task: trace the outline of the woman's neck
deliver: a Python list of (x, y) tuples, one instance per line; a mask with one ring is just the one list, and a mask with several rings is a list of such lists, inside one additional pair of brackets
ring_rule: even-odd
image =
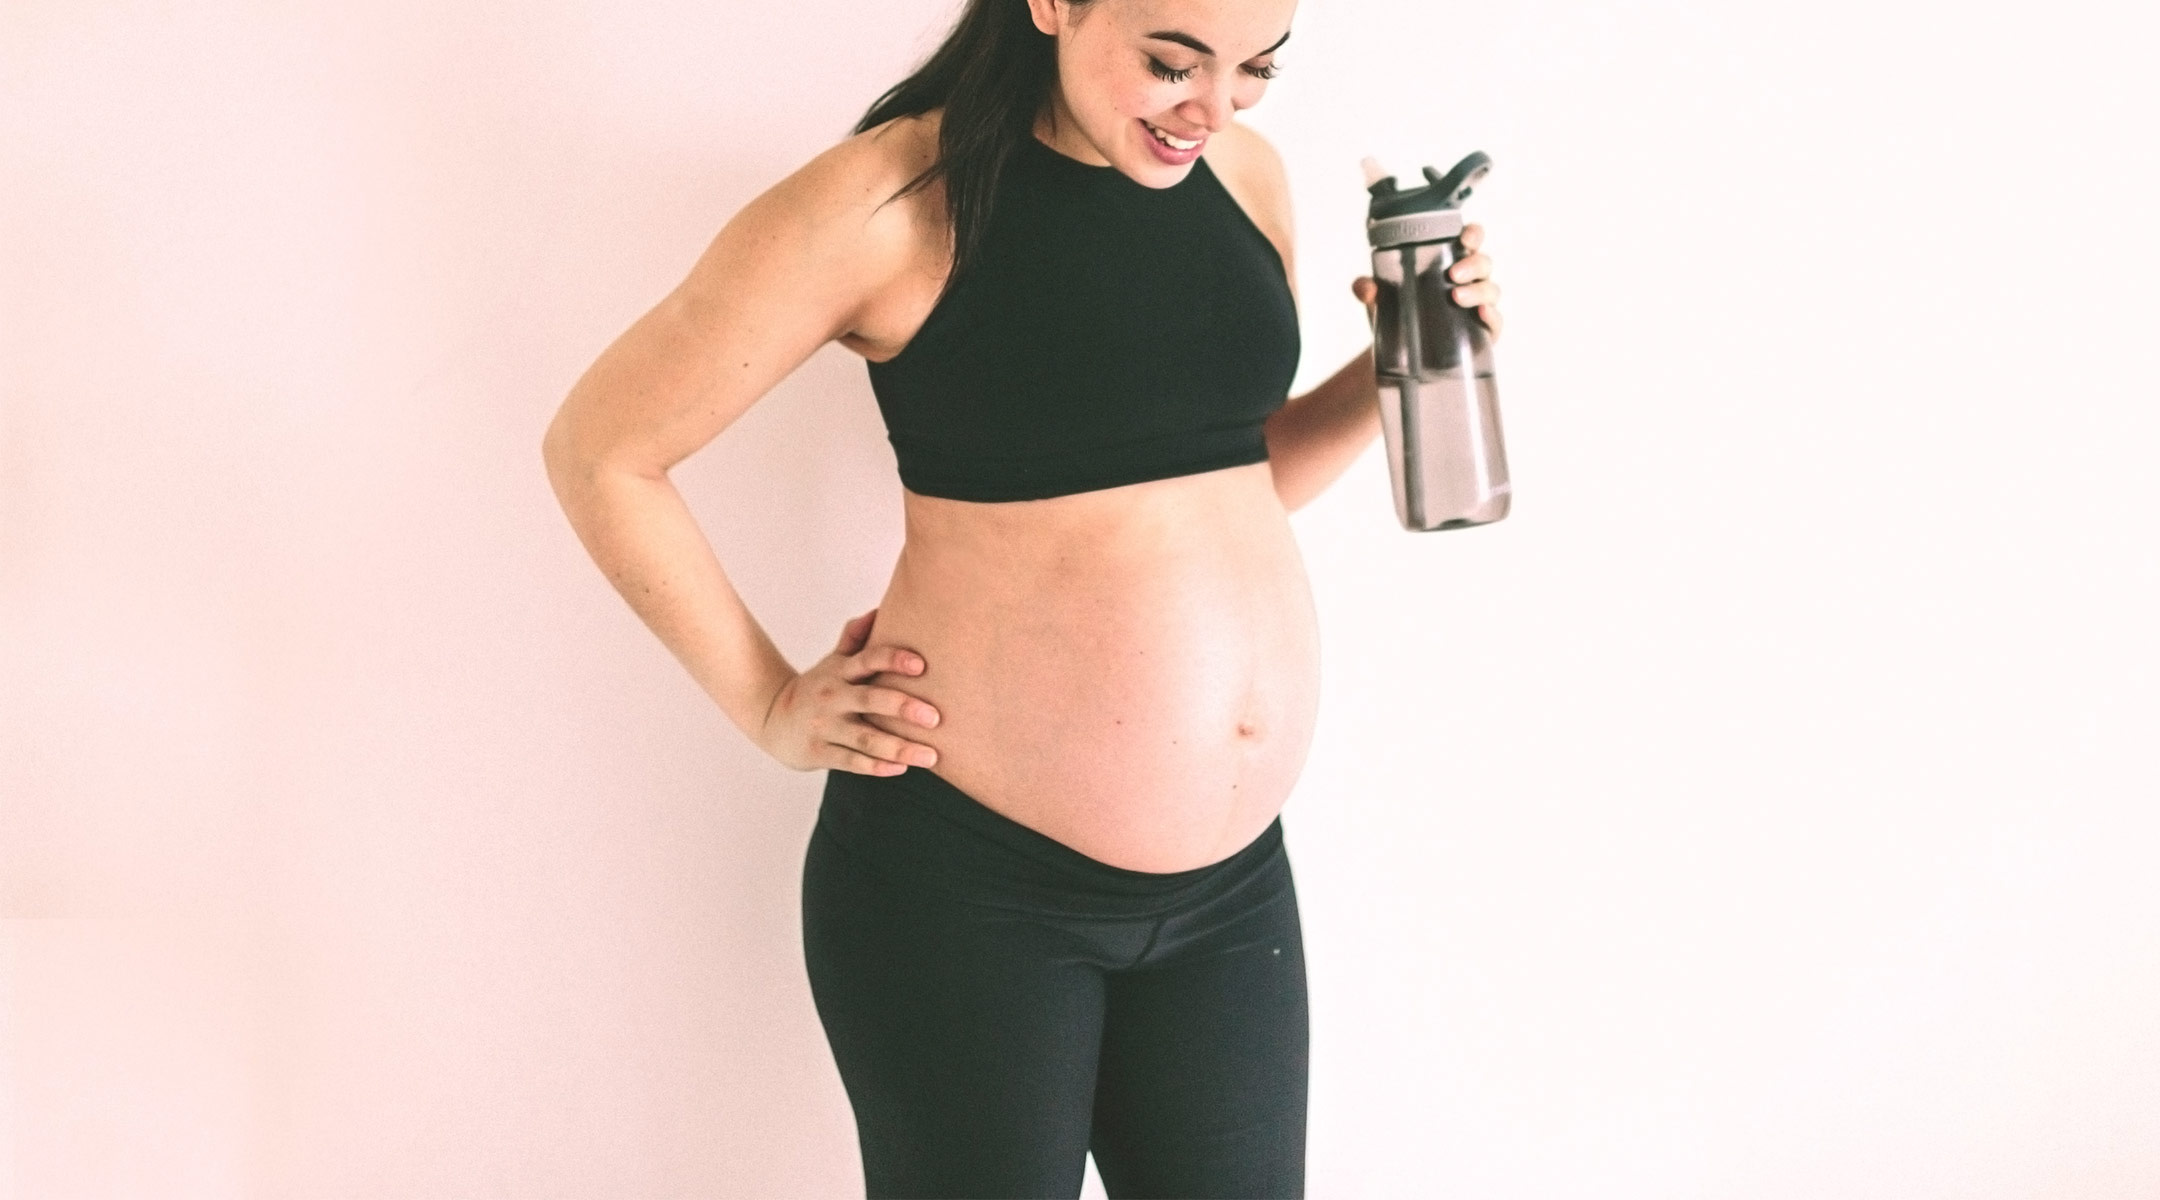
[(1061, 89), (1053, 82), (1048, 100), (1037, 117), (1034, 128), (1035, 137), (1067, 156), (1091, 165), (1108, 166), (1112, 164), (1086, 136), (1064, 101)]

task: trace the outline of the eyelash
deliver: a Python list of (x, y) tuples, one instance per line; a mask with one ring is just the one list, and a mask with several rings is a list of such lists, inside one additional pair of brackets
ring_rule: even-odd
[[(1150, 70), (1158, 77), (1169, 82), (1182, 82), (1197, 70), (1197, 66), (1178, 70), (1170, 68), (1159, 60), (1149, 56)], [(1247, 67), (1241, 68), (1258, 79), (1267, 80), (1274, 78), (1280, 69), (1279, 64), (1271, 64), (1260, 68)]]

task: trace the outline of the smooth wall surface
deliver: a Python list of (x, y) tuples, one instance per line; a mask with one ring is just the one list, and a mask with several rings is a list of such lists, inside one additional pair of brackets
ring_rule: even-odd
[[(2104, 6), (1309, 2), (1255, 124), (1283, 151), (1296, 195), (1307, 387), (1363, 345), (1360, 155), (1406, 170), (1483, 148), (1497, 163), (1471, 214), (1489, 226), (1509, 327), (1497, 352), (1516, 510), (1497, 526), (1420, 536), (1396, 528), (1377, 449), (1295, 521), (1322, 611), (1326, 692), (1317, 746), (1286, 816), (1313, 973), (1312, 1195), (1514, 1198), (2122, 1198), (2160, 1195), (2160, 768), (2154, 767), (2156, 563), (2153, 96), (2129, 25)], [(860, 1194), (852, 1123), (802, 976), (796, 898), (819, 779), (766, 760), (703, 697), (585, 559), (542, 478), (539, 432), (584, 365), (675, 282), (732, 212), (833, 140), (944, 32), (948, 3), (16, 3), (0, 14), (0, 1195), (28, 1197), (732, 1197)], [(878, 597), (900, 542), (899, 488), (859, 358), (829, 346), (676, 476), (750, 606), (800, 666)]]

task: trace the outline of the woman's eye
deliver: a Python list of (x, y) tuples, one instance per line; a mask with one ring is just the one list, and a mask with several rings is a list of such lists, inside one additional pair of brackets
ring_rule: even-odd
[(1248, 73), (1263, 80), (1273, 79), (1279, 72), (1280, 68), (1279, 64), (1270, 64), (1262, 67), (1248, 66), (1244, 68)]
[(1190, 67), (1180, 70), (1174, 70), (1152, 56), (1149, 56), (1149, 65), (1152, 72), (1161, 79), (1170, 82), (1180, 82), (1187, 79), (1198, 67)]

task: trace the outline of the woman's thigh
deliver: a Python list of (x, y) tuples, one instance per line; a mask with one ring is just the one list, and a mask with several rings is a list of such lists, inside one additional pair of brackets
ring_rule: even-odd
[(1306, 979), (1296, 898), (1286, 859), (1279, 859), (1263, 877), (1208, 911), (1170, 919), (1140, 967), (1108, 976), (1106, 1015), (1096, 1091), (1092, 1148), (1109, 1196), (1294, 1197), (1303, 1195), (1309, 1035)]
[(814, 999), (855, 1114), (869, 1197), (1078, 1196), (1084, 1172), (1104, 1002), (1103, 971), (1058, 931), (1022, 916), (969, 904), (879, 875), (820, 829), (812, 835), (804, 866), (802, 904), (806, 963)]

